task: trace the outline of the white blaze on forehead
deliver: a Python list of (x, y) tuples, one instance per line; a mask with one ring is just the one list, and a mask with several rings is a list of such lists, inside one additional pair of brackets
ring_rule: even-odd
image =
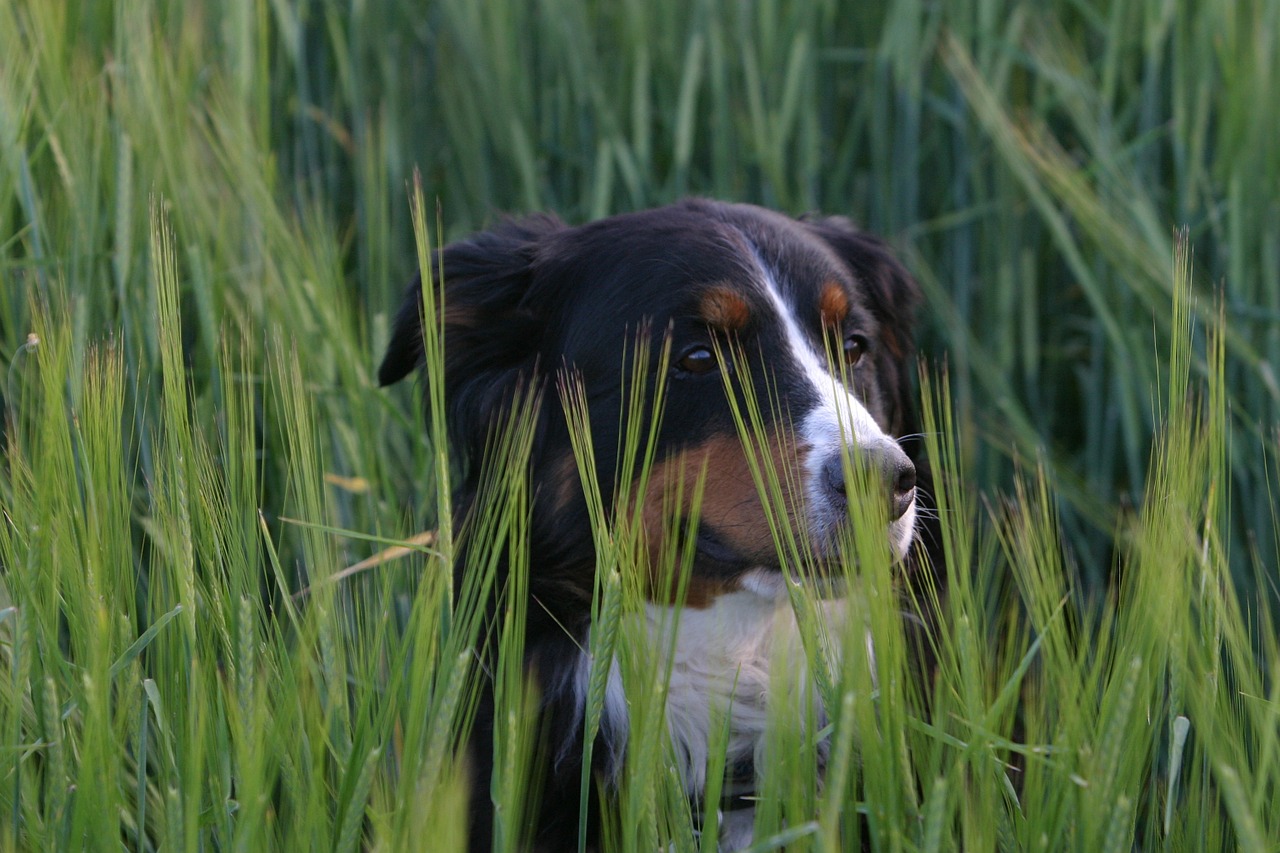
[(800, 434), (816, 452), (810, 458), (827, 456), (822, 451), (839, 451), (843, 444), (867, 448), (893, 440), (880, 427), (862, 402), (845, 388), (839, 377), (829, 370), (827, 357), (802, 330), (791, 308), (781, 294), (780, 289), (767, 264), (758, 258), (765, 285), (765, 292), (783, 327), (786, 346), (794, 362), (800, 366), (806, 379), (817, 395), (818, 405), (806, 414), (800, 428)]
[[(757, 252), (756, 257), (763, 279), (764, 291), (782, 326), (787, 353), (800, 368), (807, 382), (816, 393), (817, 405), (803, 416), (797, 434), (807, 448), (802, 464), (805, 474), (805, 490), (809, 499), (810, 533), (821, 541), (844, 521), (844, 513), (829, 511), (826, 491), (824, 467), (828, 460), (840, 458), (845, 449), (870, 451), (890, 445), (897, 446), (896, 440), (884, 432), (866, 407), (828, 367), (828, 358), (803, 331), (793, 309), (784, 298), (770, 267)], [(917, 508), (914, 500), (905, 513), (889, 524), (890, 544), (896, 560), (904, 556), (914, 536)]]

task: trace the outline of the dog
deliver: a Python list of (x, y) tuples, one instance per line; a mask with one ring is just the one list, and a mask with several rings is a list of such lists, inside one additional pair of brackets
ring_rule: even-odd
[[(618, 483), (619, 443), (627, 401), (627, 342), (647, 336), (651, 375), (663, 366), (665, 404), (655, 436), (652, 484), (684, 482), (686, 498), (700, 481), (702, 498), (696, 520), (645, 509), (644, 527), (654, 549), (694, 528), (667, 700), (667, 724), (689, 794), (696, 803), (702, 793), (713, 708), (732, 708), (728, 762), (735, 780), (751, 778), (763, 737), (771, 655), (788, 612), (786, 576), (734, 413), (733, 387), (751, 389), (761, 411), (761, 445), (777, 464), (796, 472), (784, 508), (818, 565), (835, 558), (848, 523), (852, 465), (866, 472), (885, 507), (884, 542), (895, 561), (912, 563), (929, 510), (912, 397), (913, 326), (921, 289), (884, 243), (841, 218), (793, 218), (755, 206), (693, 199), (571, 227), (549, 214), (508, 221), (439, 250), (432, 265), (443, 276), (444, 388), (451, 446), (464, 462), (453, 505), (460, 525), (476, 507), (489, 437), (519, 394), (541, 390), (527, 471), (533, 494), (529, 538), (529, 597), (524, 666), (540, 690), (545, 770), (532, 844), (538, 850), (576, 850), (592, 606), (597, 561), (589, 513), (556, 383), (571, 373), (589, 403), (591, 437), (600, 484)], [(472, 777), (470, 849), (491, 847), (492, 696), (483, 692), (470, 746)], [(423, 365), (422, 289), (415, 278), (396, 316), (378, 378), (383, 386), (399, 381)], [(607, 791), (624, 767), (628, 723), (626, 698), (615, 671), (609, 678), (591, 769)], [(725, 804), (722, 850), (750, 843), (750, 808), (741, 814)], [(671, 608), (670, 590), (653, 589), (647, 609), (652, 620)]]

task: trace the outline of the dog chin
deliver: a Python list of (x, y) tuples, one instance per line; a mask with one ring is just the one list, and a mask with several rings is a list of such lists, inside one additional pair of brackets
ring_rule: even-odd
[[(741, 589), (766, 598), (779, 599), (786, 597), (789, 583), (803, 588), (823, 599), (841, 598), (848, 593), (847, 575), (833, 553), (819, 556), (814, 572), (807, 572), (803, 577), (793, 572), (789, 574), (776, 566), (755, 566), (741, 576), (738, 584)], [(888, 536), (892, 560), (895, 565), (902, 563), (915, 540), (916, 508), (914, 503), (904, 515), (889, 525)], [(835, 541), (820, 550), (832, 553), (839, 546)]]
[(783, 571), (775, 567), (756, 567), (743, 574), (738, 581), (738, 586), (742, 590), (770, 600), (783, 601), (788, 597), (789, 586), (804, 590), (806, 594), (825, 600), (839, 599), (847, 596), (850, 591), (849, 581), (846, 575), (836, 567), (829, 573), (801, 578), (793, 574), (789, 579)]
[(910, 550), (915, 539), (918, 516), (918, 505), (916, 501), (912, 502), (904, 514), (889, 525), (889, 535), (891, 551), (895, 564), (903, 562)]
[(837, 570), (827, 574), (802, 578), (793, 575), (790, 579), (777, 567), (756, 567), (743, 574), (738, 583), (740, 589), (764, 598), (781, 602), (787, 598), (789, 585), (803, 589), (808, 593), (822, 599), (836, 599), (845, 597), (849, 591), (846, 577)]

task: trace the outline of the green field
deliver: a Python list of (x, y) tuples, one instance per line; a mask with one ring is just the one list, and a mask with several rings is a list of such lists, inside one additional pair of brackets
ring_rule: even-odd
[[(464, 785), (456, 753), (474, 693), (472, 589), (450, 589), (451, 530), (371, 567), (361, 562), (437, 525), (451, 462), (412, 385), (379, 390), (373, 377), (402, 288), (418, 264), (410, 205), (415, 171), (422, 176), (421, 249), (469, 233), (502, 213), (552, 209), (572, 223), (696, 194), (848, 216), (887, 237), (924, 287), (922, 390), (949, 554), (934, 686), (910, 677), (889, 567), (863, 560), (865, 618), (832, 642), (848, 651), (870, 630), (877, 656), (828, 654), (809, 599), (796, 600), (811, 666), (831, 716), (832, 763), (819, 790), (802, 727), (780, 715), (773, 736), (781, 760), (761, 791), (759, 848), (904, 850), (1280, 850), (1280, 533), (1274, 492), (1280, 427), (1280, 0), (1059, 0), (854, 3), (676, 0), (8, 0), (0, 6), (0, 347), (4, 461), (0, 492), (0, 850), (449, 850), (461, 843)], [(628, 551), (609, 552), (599, 591), (638, 723), (609, 850), (703, 849), (661, 746), (661, 664), (629, 638)], [(501, 844), (518, 850), (531, 734), (517, 724), (528, 696), (513, 666), (495, 673), (511, 724), (499, 731)], [(478, 536), (518, 543), (530, 495), (518, 476), (498, 485)], [(626, 543), (626, 518), (600, 518), (600, 541)]]

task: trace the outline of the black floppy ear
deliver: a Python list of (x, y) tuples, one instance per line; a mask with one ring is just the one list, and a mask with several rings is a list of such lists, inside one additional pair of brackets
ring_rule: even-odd
[(393, 322), (388, 346), (378, 370), (379, 384), (384, 387), (399, 381), (423, 364), (424, 358), (421, 320), (423, 312), (421, 280), (421, 274), (416, 272), (403, 296)]
[[(533, 282), (540, 240), (565, 226), (552, 216), (538, 216), (509, 222), (445, 247), (432, 257), (432, 274), (443, 277), (444, 289), (445, 392), (453, 439), (468, 444), (471, 439), (483, 440), (489, 419), (514, 388), (521, 374), (533, 370), (543, 325), (535, 305), (527, 297)], [(381, 386), (397, 382), (424, 364), (422, 333), (423, 299), (420, 275), (414, 277), (394, 318), (389, 344), (377, 374)]]
[(882, 240), (859, 230), (847, 219), (839, 216), (808, 222), (809, 226), (830, 245), (851, 271), (880, 327), (877, 366), (889, 411), (889, 430), (896, 436), (917, 432), (912, 385), (915, 313), (923, 298), (919, 285)]

